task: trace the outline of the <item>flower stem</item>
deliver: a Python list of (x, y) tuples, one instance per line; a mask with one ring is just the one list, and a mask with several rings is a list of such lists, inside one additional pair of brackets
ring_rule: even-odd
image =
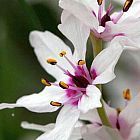
[(94, 59), (103, 49), (102, 40), (98, 38), (97, 39), (91, 31), (90, 36), (90, 38), (93, 48)]
[[(90, 33), (90, 38), (93, 48), (94, 59), (103, 49), (103, 47), (102, 40), (100, 39), (95, 37), (93, 32)], [(103, 125), (110, 127), (112, 127), (110, 122), (108, 118), (104, 107), (103, 100), (104, 99), (101, 99), (102, 107), (98, 108), (97, 109), (98, 114), (101, 120)], [(97, 85), (97, 86), (100, 90), (101, 92), (102, 90), (102, 86), (101, 85)]]

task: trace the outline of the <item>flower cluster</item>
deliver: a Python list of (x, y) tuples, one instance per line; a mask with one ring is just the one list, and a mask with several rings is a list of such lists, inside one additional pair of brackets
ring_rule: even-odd
[[(41, 79), (41, 82), (46, 86), (40, 93), (36, 93), (22, 97), (12, 104), (6, 103), (0, 103), (0, 109), (20, 107), (24, 107), (33, 112), (41, 113), (52, 112), (61, 109), (56, 119), (56, 123), (42, 126), (37, 124), (30, 124), (27, 122), (23, 122), (21, 126), (24, 128), (38, 130), (44, 132), (44, 134), (38, 137), (37, 140), (77, 140), (79, 139), (92, 140), (94, 136), (94, 140), (109, 140), (114, 139), (119, 140), (139, 140), (140, 138), (138, 128), (140, 128), (139, 121), (140, 114), (139, 110), (140, 104), (140, 95), (138, 94), (135, 98), (131, 100), (131, 95), (130, 90), (126, 90), (123, 95), (126, 102), (126, 106), (123, 110), (111, 108), (102, 98), (102, 91), (99, 85), (108, 83), (113, 80), (116, 76), (114, 72), (115, 67), (124, 49), (136, 50), (140, 48), (139, 44), (140, 38), (140, 9), (139, 11), (140, 1), (133, 2), (133, 0), (126, 0), (121, 11), (115, 11), (115, 7), (110, 2), (106, 7), (105, 5), (108, 0), (59, 0), (59, 6), (63, 9), (61, 17), (61, 24), (58, 25), (58, 29), (71, 41), (74, 47), (74, 52), (59, 38), (52, 33), (48, 31), (43, 32), (39, 31), (32, 31), (29, 37), (30, 43), (33, 48), (38, 60), (44, 69), (56, 79), (54, 83), (45, 78)], [(87, 46), (87, 41), (89, 37), (93, 40), (93, 47), (95, 52), (98, 48), (102, 49), (101, 42), (103, 41), (107, 43), (107, 48), (104, 49), (98, 52), (89, 69), (87, 66), (86, 56)], [(87, 124), (84, 122), (90, 122)]]

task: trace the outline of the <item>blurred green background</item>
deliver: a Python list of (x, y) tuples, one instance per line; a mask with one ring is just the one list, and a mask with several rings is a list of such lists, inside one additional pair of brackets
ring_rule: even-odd
[[(40, 31), (48, 30), (54, 33), (63, 39), (65, 39), (59, 31), (58, 32), (57, 26), (60, 22), (60, 14), (61, 10), (58, 6), (58, 0), (0, 0), (0, 102), (15, 102), (19, 97), (36, 92), (38, 92), (44, 87), (39, 80), (43, 77), (47, 77), (48, 80), (53, 80), (42, 68), (37, 60), (32, 48), (31, 47), (28, 38), (30, 31), (35, 30), (42, 30)], [(27, 121), (35, 123), (46, 124), (50, 122), (54, 122), (56, 117), (57, 113), (47, 113), (42, 114), (32, 113), (24, 109), (8, 109), (0, 111), (0, 140), (12, 140), (10, 139), (19, 140), (34, 140), (40, 133), (35, 131), (25, 130), (20, 127), (20, 123), (23, 121)], [(121, 100), (121, 91), (126, 88), (134, 89), (135, 94), (139, 88), (140, 78), (140, 72), (139, 55), (140, 53), (131, 52), (124, 52), (124, 55), (119, 62), (116, 69), (117, 79), (110, 83), (104, 86), (104, 95), (106, 92), (106, 96), (110, 101), (110, 96), (113, 103), (117, 102)], [(127, 81), (129, 77), (130, 82)], [(88, 58), (91, 61), (92, 60)], [(114, 96), (111, 95), (114, 94)]]
[[(24, 95), (33, 93), (34, 92), (39, 92), (44, 86), (40, 82), (41, 77), (48, 77), (47, 73), (42, 69), (35, 56), (33, 50), (30, 46), (28, 38), (30, 31), (35, 30), (48, 30), (60, 36), (60, 32), (56, 29), (59, 22), (60, 13), (57, 5), (58, 5), (56, 0), (50, 1), (51, 0), (39, 1), (10, 0), (0, 0), (0, 102), (14, 102), (20, 97)], [(20, 126), (21, 121), (27, 121), (36, 123), (45, 124), (49, 122), (54, 122), (55, 120), (56, 113), (46, 114), (42, 114), (32, 113), (24, 109), (14, 109), (10, 110), (4, 110), (0, 111), (0, 140), (8, 140), (12, 139), (17, 140), (33, 140), (39, 134), (36, 132), (22, 129)], [(49, 75), (49, 79), (52, 80), (51, 78)]]

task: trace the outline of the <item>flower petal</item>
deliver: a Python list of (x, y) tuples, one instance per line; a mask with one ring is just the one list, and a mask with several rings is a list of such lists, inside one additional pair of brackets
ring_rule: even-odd
[(140, 136), (140, 119), (136, 120), (135, 124), (131, 129), (130, 136), (129, 134), (128, 140), (139, 140)]
[(117, 129), (113, 129), (108, 127), (102, 126), (104, 127), (95, 127), (90, 125), (87, 129), (87, 130), (83, 135), (83, 139), (86, 140), (93, 140), (93, 138), (96, 140), (113, 140), (111, 139), (116, 140), (123, 140), (120, 135)]
[(80, 60), (85, 60), (86, 50), (86, 44), (90, 33), (90, 29), (82, 23), (77, 18), (72, 15), (71, 15), (64, 21), (66, 22), (64, 22), (58, 26), (59, 30), (73, 43), (74, 47), (74, 55), (77, 61)]
[(140, 22), (139, 18), (130, 17), (117, 24), (115, 24), (111, 21), (107, 22), (106, 25), (105, 30), (101, 35), (104, 40), (111, 40), (115, 37), (119, 36), (122, 37), (123, 43), (124, 43), (123, 46), (128, 46), (134, 48), (134, 49), (139, 48), (140, 48), (139, 42), (140, 36), (140, 28), (139, 26)]
[(91, 68), (91, 73), (94, 70), (95, 71), (97, 76), (93, 82), (93, 84), (102, 84), (107, 83), (114, 79), (115, 77), (114, 70), (116, 63), (117, 63), (120, 56), (123, 50), (123, 48), (120, 42), (119, 41), (120, 38), (118, 37), (111, 41), (110, 46), (102, 51), (102, 52), (99, 53), (93, 61)]
[(140, 109), (139, 111), (140, 105), (140, 92), (126, 107), (120, 114), (119, 117), (120, 131), (124, 137), (129, 136), (127, 135), (129, 131), (130, 132), (131, 127), (135, 124), (136, 120), (138, 120), (140, 117)]
[(75, 125), (78, 120), (79, 116), (80, 113), (76, 107), (73, 107), (69, 105), (65, 105), (61, 110), (57, 118), (55, 128), (48, 134), (44, 133), (44, 134), (37, 138), (37, 140), (67, 140), (70, 136)]
[(69, 64), (66, 60), (59, 57), (59, 53), (63, 51), (66, 51), (67, 53), (67, 57), (70, 59), (72, 59), (72, 53), (69, 47), (65, 45), (63, 41), (53, 34), (51, 32), (47, 31), (43, 32), (38, 31), (34, 31), (30, 33), (30, 40), (32, 47), (33, 47), (37, 57), (39, 61), (45, 70), (55, 78), (58, 80), (60, 80), (61, 77), (64, 76), (64, 72), (57, 67), (55, 66), (53, 66), (47, 63), (46, 60), (49, 58), (53, 58), (57, 60), (59, 65), (70, 70), (70, 71), (73, 70)]
[(70, 14), (67, 10), (63, 10), (61, 16), (61, 23), (63, 24), (70, 15), (71, 17), (71, 12)]
[(50, 105), (50, 102), (53, 101), (63, 103), (65, 99), (65, 91), (62, 89), (58, 87), (45, 87), (47, 88), (43, 88), (45, 89), (39, 93), (37, 93), (30, 95), (24, 96), (18, 99), (16, 103), (17, 104), (6, 104), (4, 103), (0, 104), (0, 109), (11, 108), (20, 107), (24, 107), (33, 112), (43, 113), (44, 112), (51, 112), (55, 111), (60, 108), (55, 106)]
[(81, 0), (83, 1), (79, 0), (79, 2), (83, 2), (83, 5), (84, 3), (87, 7), (87, 8), (92, 10), (92, 12), (93, 10), (96, 15), (97, 16), (98, 16), (98, 12), (99, 6), (97, 1), (95, 0)]
[(45, 125), (41, 125), (27, 122), (22, 122), (21, 125), (22, 128), (31, 130), (35, 130), (43, 132), (48, 132), (49, 133), (53, 128), (54, 130), (55, 124), (53, 123)]
[(83, 95), (81, 99), (78, 103), (78, 109), (82, 111), (84, 113), (85, 113), (92, 109), (97, 108), (102, 106), (101, 102), (100, 101), (101, 97), (101, 93), (99, 89), (95, 86), (93, 85), (89, 85), (86, 90), (86, 94)]
[[(96, 109), (92, 109), (94, 110), (91, 110), (84, 114), (80, 114), (80, 119), (83, 120), (91, 122), (93, 125), (102, 125), (101, 119), (100, 118)], [(117, 118), (117, 113), (116, 109), (115, 109), (111, 107), (103, 101), (104, 106), (106, 113), (113, 128), (117, 127), (116, 126)]]
[[(52, 123), (46, 125), (42, 125), (26, 122), (22, 122), (21, 125), (22, 128), (31, 130), (35, 130), (43, 132), (46, 132), (46, 134), (49, 133), (54, 129), (55, 125), (56, 124)], [(79, 121), (78, 121), (75, 126), (74, 130), (73, 130), (71, 135), (69, 139), (70, 140), (77, 140), (82, 138), (81, 133), (81, 128), (83, 125), (83, 123)]]
[(74, 0), (60, 0), (59, 3), (60, 7), (72, 14), (77, 18), (80, 20), (86, 25), (90, 28), (92, 29), (94, 29), (92, 28), (97, 29), (99, 23), (98, 22), (98, 21), (92, 12), (93, 11), (91, 11), (83, 4)]

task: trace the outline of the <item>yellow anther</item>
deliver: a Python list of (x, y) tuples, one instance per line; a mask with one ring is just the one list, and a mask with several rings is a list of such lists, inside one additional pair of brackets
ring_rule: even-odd
[(127, 12), (132, 4), (133, 2), (133, 0), (126, 0), (126, 1), (123, 7), (123, 12)]
[(66, 55), (66, 51), (62, 51), (59, 55), (61, 57), (62, 57)]
[(78, 63), (78, 65), (84, 65), (86, 62), (83, 60), (79, 60)]
[(58, 62), (54, 59), (52, 58), (48, 58), (50, 59), (47, 59), (47, 62), (52, 65), (56, 65), (57, 63)]
[(104, 0), (97, 0), (99, 6), (100, 5), (101, 5), (103, 1)]
[(49, 103), (53, 106), (59, 107), (62, 106), (62, 103), (52, 101)]
[(123, 98), (129, 101), (130, 100), (132, 99), (132, 95), (130, 91), (130, 89), (127, 89), (123, 91)]
[(42, 81), (40, 82), (46, 86), (51, 86), (51, 83), (45, 79), (42, 78), (41, 80)]
[(69, 87), (70, 86), (65, 83), (66, 82), (60, 81), (59, 84), (60, 87), (64, 89), (68, 89)]

